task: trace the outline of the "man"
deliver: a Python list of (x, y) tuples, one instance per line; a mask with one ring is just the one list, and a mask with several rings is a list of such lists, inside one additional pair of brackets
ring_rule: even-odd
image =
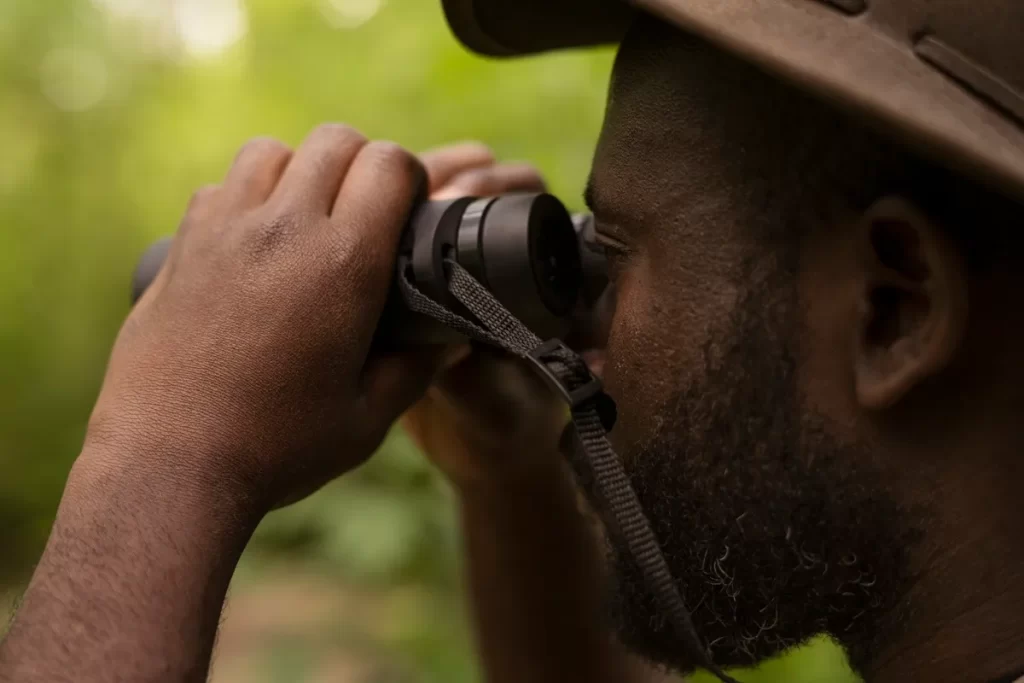
[[(606, 385), (620, 407), (613, 437), (709, 654), (721, 666), (750, 665), (826, 632), (846, 648), (853, 666), (871, 683), (1010, 681), (1024, 670), (1024, 562), (1019, 415), (1024, 368), (1015, 338), (1023, 328), (1018, 234), (1024, 214), (1024, 142), (1019, 4), (834, 0), (649, 0), (637, 14), (614, 2), (452, 2), (448, 16), (462, 39), (495, 55), (622, 39), (588, 194), (612, 260), (618, 301), (607, 344)], [(210, 653), (220, 604), (237, 556), (260, 515), (365, 459), (393, 419), (421, 394), (441, 359), (366, 356), (400, 226), (420, 182), (415, 160), (399, 150), (332, 128), (319, 130), (294, 153), (266, 142), (245, 149), (222, 187), (198, 195), (181, 228), (171, 260), (124, 328), (46, 553), (0, 656), (0, 680), (61, 680), (130, 680), (202, 680)], [(630, 680), (629, 664), (598, 626), (601, 568), (553, 446), (561, 429), (549, 397), (516, 364), (478, 352), (453, 363), (411, 418), (425, 443), (437, 445), (423, 421), (444, 418), (458, 439), (452, 452), (435, 455), (461, 492), (481, 649), (490, 680)], [(612, 548), (618, 640), (647, 659), (686, 672), (696, 664), (656, 611), (628, 556)]]

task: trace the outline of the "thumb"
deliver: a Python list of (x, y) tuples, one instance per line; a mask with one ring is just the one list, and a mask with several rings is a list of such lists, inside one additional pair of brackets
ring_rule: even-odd
[(513, 434), (523, 430), (538, 429), (550, 421), (552, 415), (561, 416), (564, 412), (554, 391), (521, 360), (503, 351), (482, 346), (474, 349), (473, 353), (437, 378), (436, 385), (449, 403), (465, 417), (485, 429)]
[(372, 356), (363, 373), (363, 390), (369, 414), (373, 420), (385, 420), (389, 425), (419, 399), (423, 396), (430, 384), (450, 359), (452, 353), (449, 347), (431, 346), (403, 352)]

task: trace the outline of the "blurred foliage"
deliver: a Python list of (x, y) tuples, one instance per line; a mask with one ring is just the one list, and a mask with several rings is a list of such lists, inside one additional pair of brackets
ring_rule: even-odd
[[(604, 50), (497, 63), (470, 56), (449, 36), (437, 0), (170, 0), (1, 0), (0, 5), (0, 449), (0, 587), (24, 579), (42, 548), (69, 466), (77, 453), (114, 336), (127, 310), (127, 283), (136, 258), (151, 240), (173, 231), (192, 190), (221, 178), (239, 146), (253, 135), (271, 135), (296, 144), (317, 122), (347, 121), (371, 137), (388, 137), (416, 150), (460, 139), (483, 139), (504, 159), (528, 159), (543, 169), (552, 189), (576, 208), (599, 128), (612, 52)], [(238, 576), (243, 586), (289, 561), (385, 597), (409, 588), (417, 598), (396, 613), (390, 635), (358, 646), (405, 657), (413, 674), (378, 680), (475, 681), (457, 590), (457, 536), (446, 489), (402, 434), (394, 434), (371, 463), (302, 504), (272, 515), (259, 530)], [(768, 666), (745, 681), (850, 681), (834, 648), (818, 647)], [(310, 657), (307, 644), (290, 642), (289, 648), (267, 650), (266, 680), (301, 680)]]
[(346, 476), (309, 501), (274, 513), (256, 532), (248, 558), (251, 563), (271, 562), (299, 556), (306, 567), (313, 567), (324, 573), (335, 573), (364, 585), (379, 587), (414, 581), (425, 582), (447, 591), (454, 590), (459, 546), (456, 522), (448, 488), (401, 430), (395, 430), (375, 458), (357, 471)]
[(164, 17), (147, 6), (209, 8), (236, 6), (226, 0), (5, 0), (0, 5), (0, 161), (0, 308), (2, 312), (0, 396), (0, 516), (7, 551), (0, 563), (6, 574), (23, 568), (38, 553), (69, 464), (77, 451), (111, 343), (127, 309), (127, 283), (136, 258), (151, 240), (173, 231), (193, 189), (220, 180), (242, 142), (255, 135), (272, 135), (295, 144), (320, 121), (346, 121), (372, 137), (388, 137), (416, 150), (462, 138), (485, 139), (503, 159), (531, 159), (545, 170), (555, 192), (577, 201), (600, 123), (610, 54), (574, 55), (496, 65), (469, 56), (448, 33), (437, 1), (391, 0), (358, 29), (336, 28), (344, 11), (369, 13), (375, 0), (253, 0), (246, 5), (248, 29), (243, 40), (212, 56), (190, 54), (177, 14)]

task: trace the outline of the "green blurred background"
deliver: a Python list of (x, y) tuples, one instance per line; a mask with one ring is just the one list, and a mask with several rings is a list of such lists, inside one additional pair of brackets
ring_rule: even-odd
[[(0, 591), (11, 605), (43, 545), (69, 467), (77, 452), (112, 340), (127, 310), (127, 285), (133, 264), (148, 242), (173, 230), (193, 188), (220, 180), (238, 147), (250, 136), (271, 135), (295, 144), (319, 121), (345, 121), (372, 137), (391, 138), (414, 150), (463, 139), (484, 140), (503, 160), (529, 159), (543, 170), (553, 190), (576, 209), (601, 120), (612, 53), (606, 50), (504, 62), (487, 61), (468, 54), (451, 38), (436, 0), (0, 0), (0, 547)], [(459, 541), (448, 490), (407, 440), (396, 432), (370, 464), (296, 507), (271, 515), (261, 527), (235, 580), (214, 674), (214, 683), (298, 681), (468, 682), (478, 680), (459, 591)], [(751, 682), (844, 683), (854, 680), (836, 649), (822, 643), (742, 676)]]

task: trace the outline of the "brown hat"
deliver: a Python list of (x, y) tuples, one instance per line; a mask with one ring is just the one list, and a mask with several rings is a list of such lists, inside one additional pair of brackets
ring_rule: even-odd
[(629, 5), (619, 0), (442, 0), (450, 25), (460, 40), (477, 52), (498, 57), (534, 53), (553, 49), (616, 42), (628, 28), (633, 6), (663, 18), (804, 88), (878, 122), (910, 146), (1024, 201), (1024, 0), (633, 0)]

